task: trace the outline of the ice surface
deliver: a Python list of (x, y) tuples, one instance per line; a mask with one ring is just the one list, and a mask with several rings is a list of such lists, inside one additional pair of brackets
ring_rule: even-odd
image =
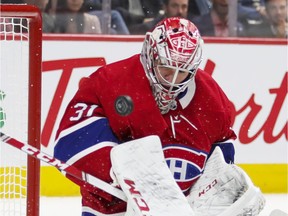
[[(62, 216), (66, 215), (73, 216), (81, 216), (81, 198), (79, 197), (41, 197), (40, 204), (40, 216)], [(288, 212), (288, 194), (265, 194), (266, 201), (266, 205), (263, 211), (262, 212), (259, 216), (269, 216), (270, 213), (275, 209), (279, 209), (283, 211)]]

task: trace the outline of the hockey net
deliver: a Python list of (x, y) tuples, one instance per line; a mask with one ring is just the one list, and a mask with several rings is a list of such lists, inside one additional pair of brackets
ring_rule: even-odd
[[(41, 94), (42, 30), (42, 25), (41, 14), (37, 8), (33, 6), (23, 5), (0, 5), (0, 108), (0, 130), (7, 134), (37, 147), (40, 148), (40, 114)], [(20, 216), (24, 215), (31, 216), (39, 216), (39, 199), (40, 161), (29, 157), (24, 153), (4, 143), (0, 143), (0, 216)]]

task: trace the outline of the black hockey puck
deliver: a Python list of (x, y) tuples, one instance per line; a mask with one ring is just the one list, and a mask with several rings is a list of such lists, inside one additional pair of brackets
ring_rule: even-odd
[(122, 116), (126, 116), (130, 114), (132, 112), (133, 108), (133, 102), (130, 96), (124, 95), (117, 97), (117, 99), (115, 101), (115, 108), (117, 113)]

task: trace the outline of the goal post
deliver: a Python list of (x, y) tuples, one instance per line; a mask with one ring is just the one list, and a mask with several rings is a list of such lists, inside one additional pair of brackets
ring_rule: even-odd
[[(40, 149), (41, 113), (41, 76), (42, 54), (42, 23), (41, 12), (37, 7), (29, 5), (6, 4), (0, 4), (0, 108), (0, 131), (10, 134)], [(40, 163), (37, 159), (30, 157), (16, 149), (13, 148), (4, 143), (0, 143), (0, 216), (7, 216), (17, 215), (39, 216), (39, 198), (40, 176)]]

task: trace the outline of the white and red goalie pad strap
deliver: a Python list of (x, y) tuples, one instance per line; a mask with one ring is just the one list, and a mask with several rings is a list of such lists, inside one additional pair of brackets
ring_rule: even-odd
[(117, 146), (112, 149), (111, 154), (112, 168), (120, 186), (128, 198), (128, 209), (133, 209), (134, 212), (127, 212), (126, 215), (134, 215), (173, 216), (193, 216), (194, 214), (185, 197), (173, 177), (165, 161), (160, 140), (158, 136), (148, 136), (143, 138), (127, 142)]

